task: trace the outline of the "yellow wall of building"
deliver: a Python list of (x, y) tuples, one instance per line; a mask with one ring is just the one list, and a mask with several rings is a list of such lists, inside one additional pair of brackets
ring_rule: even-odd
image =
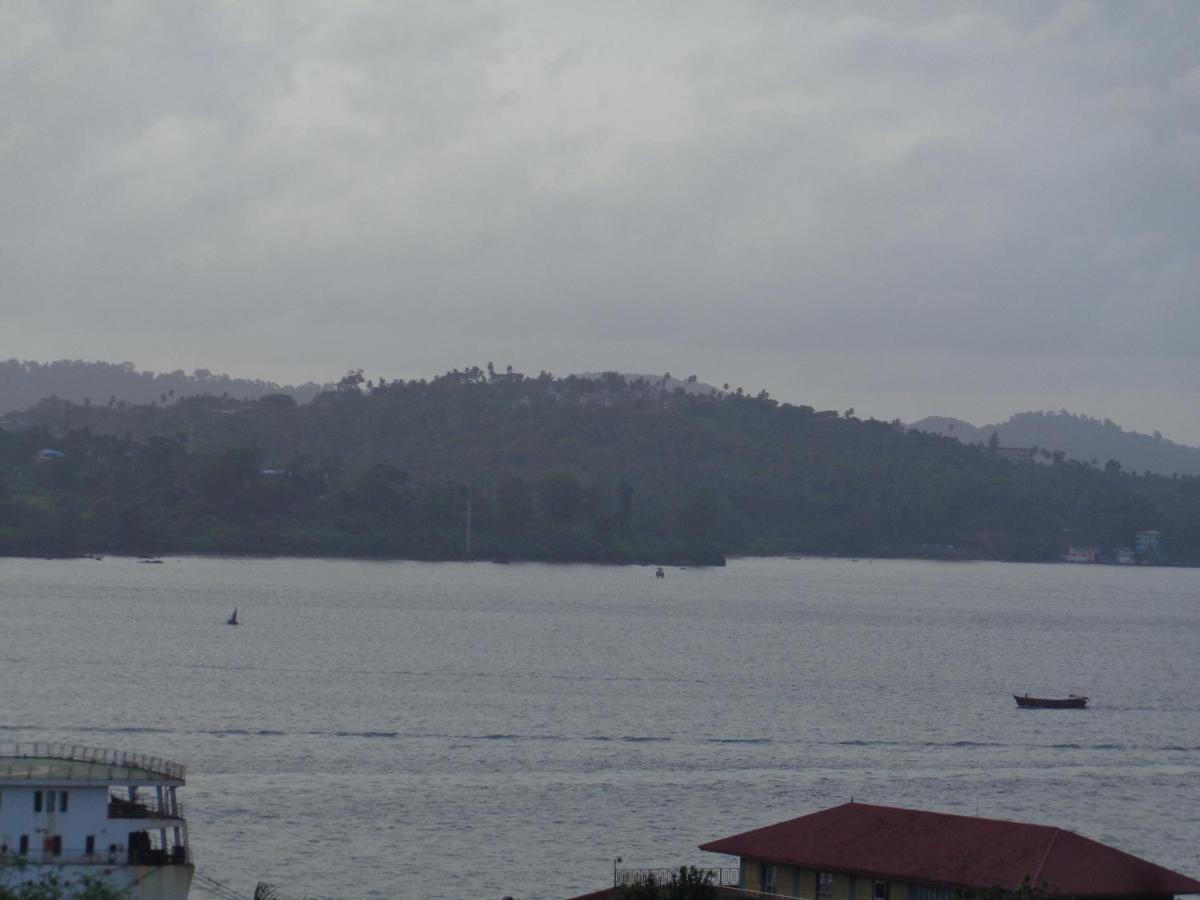
[[(799, 897), (805, 900), (816, 900), (816, 874), (815, 870), (786, 866), (776, 866), (776, 894), (787, 897)], [(833, 887), (833, 900), (851, 900), (850, 885), (853, 880), (855, 888), (854, 900), (874, 900), (874, 879), (834, 872)], [(761, 862), (747, 858), (743, 863), (746, 876), (745, 889), (752, 891), (761, 891), (763, 887), (761, 879)], [(907, 883), (889, 881), (889, 900), (907, 900)]]

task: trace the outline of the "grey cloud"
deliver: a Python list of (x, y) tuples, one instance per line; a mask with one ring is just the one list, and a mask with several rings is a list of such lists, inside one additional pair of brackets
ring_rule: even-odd
[[(1176, 422), (1144, 425), (1200, 442), (1194, 418), (1200, 282), (1200, 56), (1194, 47), (1200, 11), (1190, 3), (863, 4), (855, 9), (777, 4), (278, 3), (182, 6), (132, 2), (106, 5), (30, 4), (0, 11), (0, 188), (0, 356), (131, 359), (158, 368), (205, 366), (265, 378), (330, 378), (350, 364), (408, 377), (497, 356), (524, 368), (700, 371), (709, 381), (751, 384), (803, 403), (883, 407), (880, 415), (1003, 418), (1014, 409), (1100, 404), (1083, 411), (1123, 421), (1153, 411)], [(1120, 372), (1138, 373), (1155, 397), (1141, 403), (1124, 388)]]

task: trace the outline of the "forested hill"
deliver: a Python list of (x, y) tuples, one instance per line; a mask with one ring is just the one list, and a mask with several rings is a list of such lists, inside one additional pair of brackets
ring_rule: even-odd
[(189, 375), (180, 370), (167, 373), (140, 371), (130, 361), (118, 364), (77, 360), (60, 360), (47, 363), (10, 359), (0, 362), (0, 414), (26, 408), (51, 396), (81, 404), (97, 405), (166, 403), (179, 396), (209, 393), (247, 399), (274, 393), (287, 393), (300, 402), (307, 402), (317, 394), (332, 387), (311, 382), (297, 386), (283, 386), (262, 380), (235, 378), (200, 368)]
[(1163, 474), (1200, 475), (1200, 448), (1180, 444), (1165, 438), (1159, 432), (1149, 435), (1124, 430), (1109, 419), (1098, 419), (1061, 410), (1057, 412), (1025, 412), (1014, 415), (1006, 422), (978, 427), (964, 421), (942, 417), (929, 417), (913, 424), (912, 428), (946, 435), (967, 443), (985, 442), (996, 432), (998, 441), (1005, 446), (1037, 447), (1045, 451), (1048, 458), (1055, 451), (1061, 451), (1069, 458), (1104, 466), (1109, 459), (1116, 460), (1125, 469)]
[(51, 400), (0, 421), (0, 552), (15, 554), (218, 552), (460, 558), (465, 555), (469, 509), (473, 557), (624, 561), (714, 561), (726, 554), (817, 554), (1053, 558), (1071, 544), (1130, 546), (1138, 529), (1160, 529), (1169, 562), (1200, 563), (1200, 479), (1137, 476), (1080, 464), (1016, 465), (982, 449), (899, 426), (736, 394), (696, 395), (611, 375), (598, 379), (491, 375), (474, 368), (433, 379), (365, 386), (358, 376), (302, 405), (279, 393), (253, 401), (201, 396), (126, 408)]

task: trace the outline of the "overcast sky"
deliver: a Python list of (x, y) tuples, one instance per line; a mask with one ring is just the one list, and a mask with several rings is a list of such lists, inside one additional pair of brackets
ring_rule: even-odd
[(1070, 409), (1200, 445), (1200, 2), (806, 3), (780, 2), (393, 2), (51, 2), (0, 3), (0, 358), (129, 360), (154, 371), (202, 368), (282, 381), (334, 380), (352, 366), (372, 377), (421, 377), (488, 361), (522, 370), (663, 372), (883, 418), (951, 414), (982, 424), (1025, 409)]

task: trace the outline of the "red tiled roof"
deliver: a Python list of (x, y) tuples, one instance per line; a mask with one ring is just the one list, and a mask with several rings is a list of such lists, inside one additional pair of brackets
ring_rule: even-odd
[(849, 872), (948, 887), (983, 889), (998, 886), (1012, 891), (1026, 878), (1056, 894), (1094, 896), (1200, 893), (1198, 881), (1079, 835), (1055, 827), (857, 803), (850, 803), (701, 845), (701, 850), (808, 868)]

